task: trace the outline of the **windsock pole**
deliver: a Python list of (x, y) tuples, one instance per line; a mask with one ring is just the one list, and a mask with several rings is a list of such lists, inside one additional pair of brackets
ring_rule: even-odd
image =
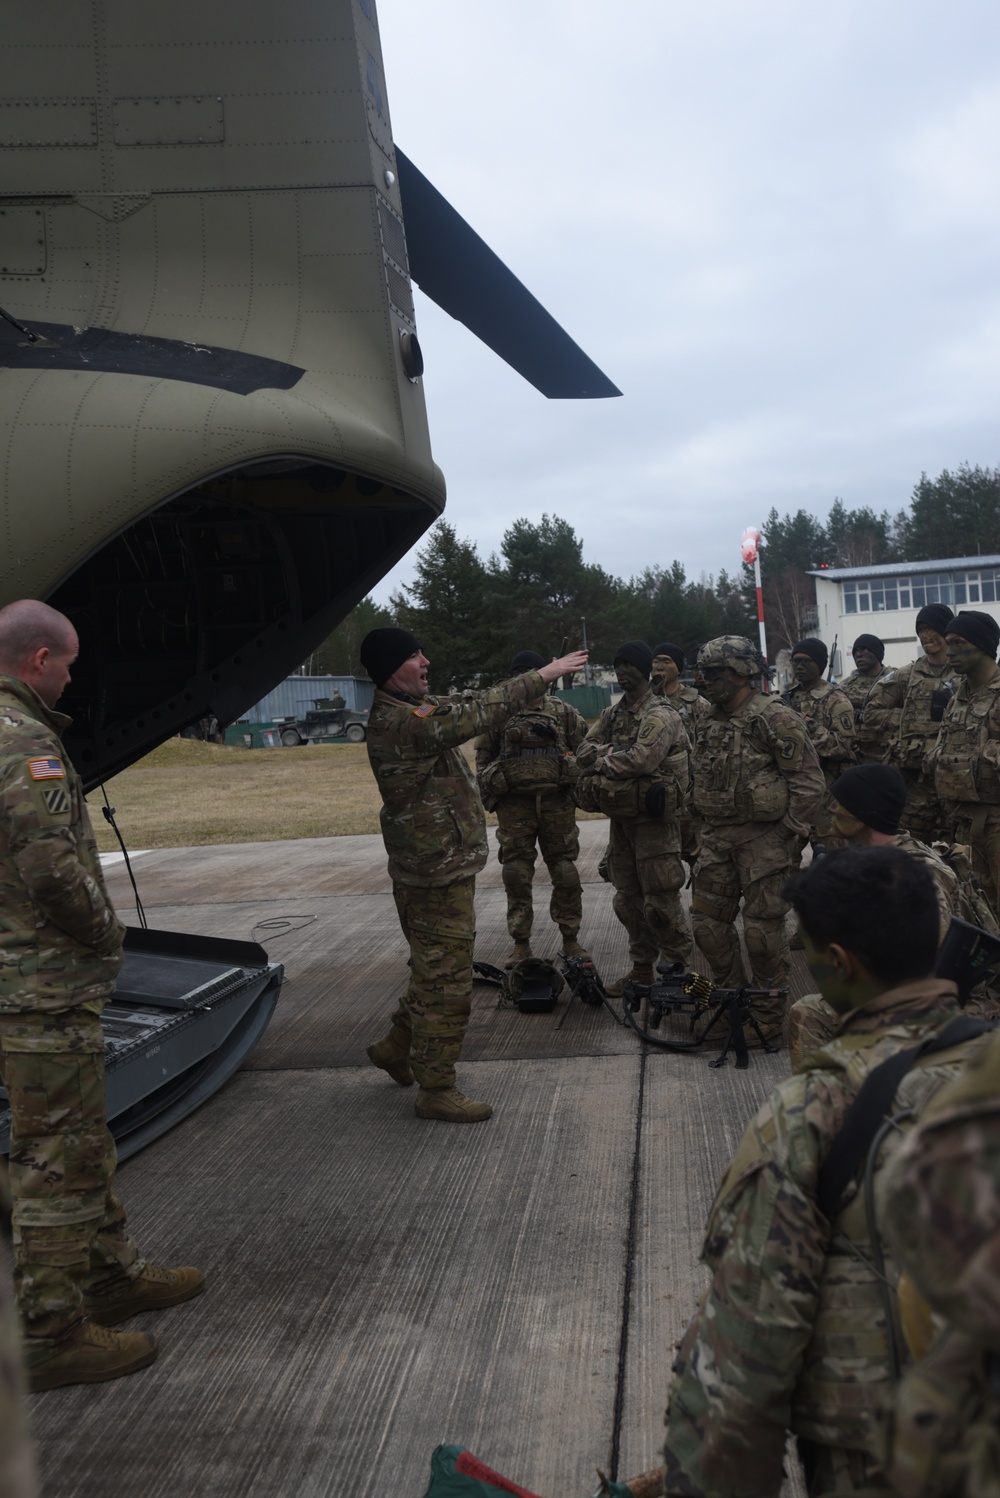
[[(753, 564), (756, 593), (757, 613), (761, 656), (767, 668), (768, 661), (759, 552), (761, 541), (761, 533), (756, 527), (747, 527), (741, 538), (741, 554), (744, 561)], [(770, 675), (766, 670), (764, 678), (764, 691), (770, 691)]]

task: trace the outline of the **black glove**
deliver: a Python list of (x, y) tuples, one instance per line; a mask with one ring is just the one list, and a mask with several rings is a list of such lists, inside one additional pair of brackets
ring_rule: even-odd
[(660, 820), (664, 815), (666, 800), (666, 786), (660, 782), (651, 786), (647, 791), (645, 797), (645, 808), (647, 815)]
[(930, 714), (932, 722), (941, 722), (947, 705), (953, 695), (954, 689), (951, 683), (947, 683), (932, 692), (930, 699)]

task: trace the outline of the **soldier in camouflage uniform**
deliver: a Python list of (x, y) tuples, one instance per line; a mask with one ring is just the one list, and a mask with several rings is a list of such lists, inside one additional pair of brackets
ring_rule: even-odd
[[(694, 936), (719, 986), (741, 986), (746, 980), (735, 922), (742, 898), (744, 935), (754, 987), (785, 987), (788, 979), (789, 952), (784, 920), (788, 907), (780, 891), (797, 863), (826, 787), (816, 754), (800, 716), (777, 697), (759, 691), (762, 662), (754, 644), (740, 636), (721, 636), (705, 645), (698, 655), (698, 685), (714, 710), (701, 724), (694, 766), (694, 807), (702, 822), (701, 850), (694, 870), (692, 909)], [(759, 1011), (770, 1036), (780, 1035), (784, 1006), (777, 1000)]]
[[(546, 693), (511, 716), (504, 724), (475, 740), (477, 779), (485, 808), (497, 814), (499, 855), (507, 901), (507, 925), (515, 946), (504, 963), (509, 968), (531, 956), (530, 938), (533, 921), (532, 888), (537, 844), (553, 882), (549, 914), (561, 933), (562, 949), (568, 957), (589, 958), (577, 939), (582, 917), (582, 888), (576, 864), (579, 853), (579, 835), (572, 789), (577, 773), (575, 751), (587, 733), (587, 723), (572, 705)], [(544, 657), (530, 650), (521, 652), (512, 661), (511, 676), (544, 666)]]
[(655, 960), (688, 962), (692, 940), (679, 895), (684, 882), (678, 818), (688, 795), (690, 775), (689, 742), (680, 715), (652, 693), (649, 683), (653, 657), (646, 643), (632, 640), (618, 647), (613, 665), (624, 697), (602, 713), (577, 751), (577, 763), (584, 773), (578, 792), (581, 806), (603, 810), (610, 818), (609, 864), (615, 914), (628, 932), (631, 971), (608, 988), (612, 994), (620, 994), (626, 982), (652, 983)]
[[(710, 705), (695, 687), (681, 682), (680, 677), (685, 665), (685, 657), (679, 646), (669, 642), (664, 642), (653, 648), (652, 691), (678, 712), (682, 719), (693, 751), (696, 750), (698, 725), (711, 711)], [(698, 820), (691, 806), (679, 816), (682, 859), (692, 867), (697, 857), (699, 842)]]
[[(847, 767), (855, 762), (853, 705), (841, 689), (822, 679), (828, 658), (827, 647), (817, 638), (807, 638), (794, 645), (791, 659), (797, 683), (786, 693), (785, 699), (803, 718), (817, 753), (828, 791), (833, 782)], [(812, 842), (834, 845), (832, 800), (828, 797), (814, 821)]]
[(971, 847), (973, 867), (995, 914), (1000, 913), (1000, 671), (995, 660), (1000, 639), (1000, 625), (987, 613), (968, 611), (957, 614), (947, 625), (948, 659), (961, 681), (944, 712), (937, 741), (927, 760), (927, 768), (933, 771), (935, 788), (952, 819), (955, 841)]
[(410, 949), (408, 990), (391, 1017), (389, 1034), (368, 1048), (369, 1059), (403, 1086), (420, 1083), (414, 1109), (418, 1117), (457, 1122), (483, 1121), (493, 1114), (489, 1105), (466, 1098), (455, 1086), (455, 1070), (471, 1011), (475, 876), (487, 859), (486, 823), (477, 785), (459, 746), (512, 717), (512, 713), (540, 697), (557, 677), (583, 668), (587, 655), (578, 652), (476, 694), (439, 698), (427, 695), (427, 660), (414, 636), (404, 629), (390, 628), (371, 631), (361, 644), (361, 661), (378, 687), (368, 721), (367, 753), (383, 800), (380, 818), (398, 917)]
[(858, 636), (851, 649), (856, 669), (838, 685), (851, 702), (854, 711), (855, 727), (855, 739), (859, 759), (863, 762), (881, 762), (885, 756), (885, 746), (881, 732), (866, 721), (866, 709), (876, 684), (894, 674), (883, 665), (885, 648), (884, 643), (876, 636), (866, 633)]
[(144, 1333), (113, 1333), (104, 1329), (142, 1310), (177, 1304), (203, 1289), (203, 1275), (193, 1268), (166, 1270), (145, 1263), (126, 1231), (124, 1207), (113, 1191), (116, 1151), (105, 1121), (104, 1044), (100, 1018), (121, 965), (124, 930), (108, 900), (79, 777), (65, 755), (59, 735), (70, 720), (54, 710), (79, 649), (76, 634), (66, 617), (31, 599), (0, 609), (0, 1064), (11, 1107), (10, 1173), (17, 1301), (24, 1325), (29, 1380), (32, 1390), (106, 1380), (145, 1366), (156, 1356), (156, 1342)]
[(898, 768), (907, 784), (907, 803), (901, 823), (914, 837), (926, 843), (941, 839), (951, 841), (951, 824), (935, 789), (933, 775), (924, 775), (924, 761), (936, 742), (945, 707), (958, 682), (948, 658), (945, 632), (953, 614), (946, 605), (934, 604), (922, 608), (916, 617), (916, 633), (925, 653), (916, 661), (883, 675), (875, 685), (864, 711), (865, 748), (873, 752), (880, 743), (882, 759)]
[[(933, 1097), (912, 1133), (893, 1157), (880, 1184), (879, 1222), (896, 1258), (918, 1294), (904, 1295), (905, 1280), (899, 1287), (904, 1329), (912, 1354), (922, 1359), (905, 1375), (897, 1391), (890, 1431), (888, 1479), (899, 1498), (994, 1498), (1000, 1489), (1000, 1078), (1000, 1034), (979, 1046), (963, 1073)], [(931, 1311), (947, 1325), (928, 1351), (927, 1325)]]
[[(782, 1486), (786, 1433), (795, 1433), (812, 1495), (848, 1492), (876, 1482), (879, 1457), (878, 1414), (891, 1382), (882, 1284), (874, 1266), (860, 1182), (852, 1179), (829, 1216), (820, 1208), (821, 1168), (865, 1079), (884, 1061), (934, 1035), (958, 1013), (955, 985), (931, 976), (937, 948), (937, 905), (931, 877), (918, 862), (897, 849), (839, 848), (798, 875), (789, 890), (806, 938), (807, 961), (826, 998), (841, 1015), (837, 1033), (802, 1072), (779, 1085), (751, 1122), (721, 1183), (708, 1220), (703, 1257), (712, 1275), (710, 1284), (682, 1341), (668, 1401), (664, 1492), (691, 1498), (773, 1498)], [(961, 1067), (968, 1045), (927, 1057), (900, 1080), (888, 1112), (919, 1107)]]
[[(919, 860), (934, 880), (940, 941), (944, 940), (953, 914), (1000, 936), (1000, 928), (985, 907), (973, 870), (967, 867), (964, 885), (954, 868), (934, 849), (899, 828), (906, 800), (906, 783), (899, 771), (886, 764), (855, 764), (834, 782), (834, 827), (840, 837), (853, 848), (901, 848)], [(812, 1050), (818, 1050), (837, 1032), (838, 1015), (818, 993), (809, 993), (790, 1007), (787, 1034), (791, 1071), (799, 1071)], [(986, 996), (971, 1000), (966, 1013), (996, 1014), (996, 1002)]]

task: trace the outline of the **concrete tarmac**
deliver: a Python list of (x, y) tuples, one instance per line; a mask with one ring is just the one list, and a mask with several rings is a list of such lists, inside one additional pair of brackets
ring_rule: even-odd
[[(264, 1498), (422, 1498), (435, 1445), (456, 1442), (541, 1498), (583, 1498), (597, 1489), (596, 1468), (625, 1478), (657, 1463), (672, 1352), (705, 1280), (697, 1261), (704, 1219), (719, 1177), (752, 1111), (787, 1071), (787, 1054), (753, 1053), (748, 1071), (708, 1069), (712, 1053), (684, 1056), (648, 1051), (605, 1011), (574, 1004), (566, 1018), (497, 1008), (497, 990), (479, 986), (458, 1083), (496, 1108), (490, 1123), (460, 1127), (415, 1119), (412, 1090), (399, 1089), (364, 1058), (405, 983), (406, 957), (377, 836), (143, 852), (133, 866), (151, 927), (259, 940), (287, 974), (272, 1026), (242, 1072), (196, 1114), (121, 1168), (120, 1187), (143, 1251), (156, 1263), (196, 1263), (209, 1277), (205, 1294), (189, 1304), (130, 1323), (157, 1335), (161, 1354), (152, 1368), (106, 1385), (57, 1390), (31, 1400), (47, 1498)], [(581, 937), (609, 982), (628, 967), (625, 938), (595, 867), (607, 840), (605, 822), (581, 823), (585, 916)], [(477, 884), (477, 957), (499, 964), (509, 946), (499, 868), (493, 857)], [(551, 956), (559, 946), (543, 867), (536, 882), (535, 950)], [(124, 920), (135, 919), (126, 870), (108, 870), (113, 897)], [(794, 997), (808, 990), (806, 969), (797, 957)]]

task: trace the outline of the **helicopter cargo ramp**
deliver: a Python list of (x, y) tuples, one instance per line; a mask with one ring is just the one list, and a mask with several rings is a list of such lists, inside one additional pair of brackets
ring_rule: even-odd
[[(651, 1051), (604, 1009), (561, 1001), (552, 1015), (497, 1008), (497, 989), (478, 985), (458, 1083), (496, 1109), (490, 1123), (459, 1128), (414, 1118), (412, 1089), (399, 1088), (365, 1059), (405, 981), (405, 955), (378, 836), (146, 851), (133, 866), (152, 926), (260, 942), (287, 972), (281, 1005), (245, 1067), (198, 1111), (121, 1167), (120, 1186), (143, 1250), (155, 1263), (195, 1263), (207, 1273), (207, 1292), (189, 1304), (129, 1323), (157, 1334), (161, 1353), (151, 1369), (108, 1384), (51, 1391), (30, 1401), (48, 1498), (171, 1498), (178, 1492), (222, 1498), (422, 1498), (435, 1445), (456, 1442), (542, 1498), (584, 1498), (597, 1489), (596, 1467), (624, 1479), (658, 1463), (672, 1351), (705, 1281), (696, 1257), (715, 1184), (753, 1110), (788, 1070), (786, 1053), (752, 1052), (748, 1069), (709, 1069), (712, 1052), (688, 1056)], [(627, 967), (625, 940), (596, 867), (606, 841), (606, 823), (582, 822), (583, 939), (608, 979)], [(499, 964), (509, 946), (500, 871), (494, 856), (477, 883), (477, 958)], [(547, 919), (548, 885), (543, 868), (536, 878), (536, 951), (554, 955), (559, 934)], [(127, 921), (132, 893), (122, 864), (107, 870), (116, 905)], [(805, 965), (795, 957), (793, 997), (808, 990)]]

